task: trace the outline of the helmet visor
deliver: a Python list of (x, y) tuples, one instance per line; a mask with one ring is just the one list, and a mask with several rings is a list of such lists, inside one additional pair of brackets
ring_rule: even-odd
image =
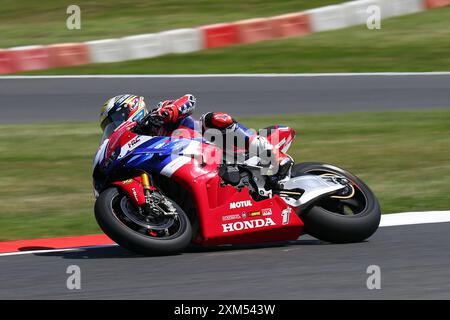
[(112, 123), (114, 123), (116, 127), (128, 119), (130, 112), (130, 111), (128, 108), (124, 107), (122, 109), (112, 113), (109, 117), (110, 117)]
[(128, 119), (129, 111), (127, 108), (122, 108), (124, 109), (113, 113), (109, 115), (102, 121), (101, 126), (101, 127), (103, 131), (103, 135), (101, 140), (102, 142), (111, 135), (118, 126), (122, 123)]

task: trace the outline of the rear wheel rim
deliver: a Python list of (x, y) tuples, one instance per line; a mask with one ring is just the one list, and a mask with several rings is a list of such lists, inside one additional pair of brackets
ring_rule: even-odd
[(344, 175), (341, 173), (330, 170), (322, 169), (312, 169), (304, 171), (307, 173), (317, 175), (327, 175), (331, 174), (337, 176), (342, 177), (350, 181), (351, 184), (354, 189), (354, 193), (351, 198), (345, 199), (333, 198), (332, 196), (328, 196), (321, 200), (315, 205), (324, 209), (331, 212), (342, 215), (347, 216), (358, 216), (365, 212), (368, 206), (367, 197), (356, 181), (348, 175)]

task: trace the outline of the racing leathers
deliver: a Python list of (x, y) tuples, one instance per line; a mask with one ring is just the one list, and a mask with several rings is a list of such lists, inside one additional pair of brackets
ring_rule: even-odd
[[(185, 129), (192, 130), (211, 142), (216, 143), (209, 138), (216, 135), (210, 135), (209, 132), (216, 132), (220, 133), (222, 137), (223, 149), (229, 154), (234, 154), (233, 159), (238, 162), (261, 166), (270, 166), (270, 159), (275, 159), (278, 169), (276, 173), (277, 178), (282, 178), (287, 174), (293, 163), (292, 159), (270, 143), (265, 137), (258, 134), (239, 123), (229, 114), (221, 112), (209, 112), (202, 115), (199, 121), (195, 120), (192, 115), (196, 105), (196, 100), (194, 96), (189, 93), (177, 99), (162, 101), (141, 120), (137, 123), (135, 131), (149, 135), (171, 136), (175, 130)], [(252, 157), (249, 151), (251, 150), (256, 150)], [(242, 141), (238, 144), (236, 141)], [(265, 153), (265, 157), (261, 156)]]

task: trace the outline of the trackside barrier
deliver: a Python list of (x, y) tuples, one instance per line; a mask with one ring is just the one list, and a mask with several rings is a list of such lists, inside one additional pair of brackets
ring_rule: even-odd
[(59, 67), (80, 65), (87, 64), (91, 62), (89, 53), (89, 49), (87, 45), (83, 43), (69, 43), (67, 44), (57, 44), (48, 46), (50, 57), (52, 67)]
[(173, 30), (152, 34), (135, 35), (118, 39), (107, 39), (75, 44), (58, 44), (47, 46), (31, 46), (0, 49), (0, 74), (5, 74), (18, 72), (94, 63), (107, 63), (155, 57), (170, 53), (186, 53), (211, 48), (222, 47), (244, 43), (251, 43), (285, 37), (299, 36), (315, 32), (340, 29), (356, 25), (364, 25), (372, 13), (366, 11), (371, 5), (380, 6), (382, 19), (410, 14), (433, 8), (446, 6), (450, 5), (450, 0), (356, 0), (300, 12), (270, 17), (245, 20), (229, 23), (223, 23), (203, 26), (196, 28), (189, 28)]
[(223, 23), (221, 24), (216, 24), (199, 27), (203, 34), (204, 44), (204, 48), (212, 48), (228, 46), (240, 43), (239, 40), (238, 28), (235, 24), (231, 23)]
[(260, 18), (258, 19), (251, 19), (239, 21), (235, 23), (238, 29), (239, 39), (239, 43), (244, 43), (246, 44), (269, 40), (273, 38), (272, 26), (269, 20)]
[(379, 0), (381, 4), (381, 15), (382, 19), (386, 19), (386, 18), (410, 14), (419, 12), (425, 10), (424, 0)]
[(166, 54), (168, 50), (164, 37), (161, 34), (157, 33), (155, 34), (147, 34), (125, 37), (121, 39), (121, 44), (125, 51), (126, 49), (126, 56), (127, 60), (143, 59), (157, 57)]
[(354, 1), (346, 2), (342, 4), (345, 12), (346, 23), (348, 26), (361, 25), (365, 25), (371, 13), (367, 12), (368, 8), (373, 5), (381, 7), (379, 0), (360, 0)]
[(6, 50), (0, 49), (0, 74), (5, 74), (17, 72), (14, 54), (10, 50)]
[(430, 8), (442, 7), (450, 5), (450, 0), (426, 0), (426, 8)]
[(328, 6), (319, 8), (306, 11), (311, 17), (311, 22), (312, 32), (319, 32), (338, 29), (344, 28), (348, 26), (345, 15), (345, 8), (341, 5), (332, 5)]
[(161, 35), (166, 42), (167, 50), (170, 53), (186, 53), (198, 51), (203, 49), (203, 39), (201, 30), (197, 29), (189, 28), (180, 29), (163, 32), (162, 31)]
[(89, 48), (90, 58), (91, 62), (96, 63), (105, 63), (118, 62), (123, 61), (127, 59), (125, 52), (125, 48), (121, 40), (117, 39), (106, 39), (104, 40), (99, 40), (86, 42)]
[(9, 50), (14, 57), (16, 71), (27, 71), (47, 69), (51, 67), (49, 50), (48, 47), (42, 46), (25, 46), (21, 47), (16, 47), (9, 49)]
[(278, 38), (305, 35), (311, 33), (311, 29), (310, 18), (309, 14), (302, 12), (297, 13), (287, 14), (268, 18), (268, 19), (271, 24), (272, 31), (274, 38)]

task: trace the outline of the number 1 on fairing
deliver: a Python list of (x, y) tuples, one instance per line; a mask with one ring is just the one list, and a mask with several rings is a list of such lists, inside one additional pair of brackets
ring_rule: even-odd
[(289, 218), (291, 211), (290, 209), (286, 209), (282, 211), (282, 224), (285, 225), (289, 223)]

